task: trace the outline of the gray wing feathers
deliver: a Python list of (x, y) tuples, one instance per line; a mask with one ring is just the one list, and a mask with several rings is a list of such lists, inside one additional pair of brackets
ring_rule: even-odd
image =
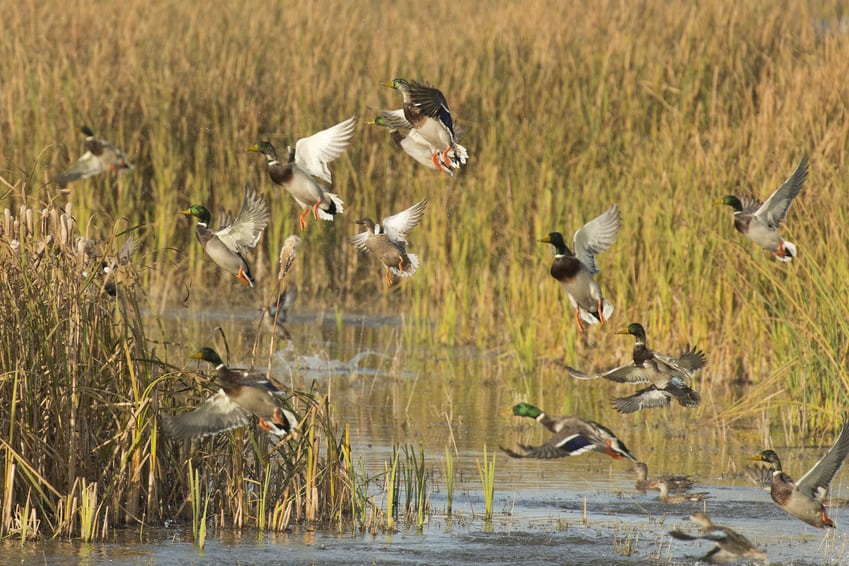
[(849, 423), (845, 423), (836, 441), (826, 454), (801, 478), (796, 483), (798, 489), (809, 496), (820, 499), (824, 496), (832, 479), (849, 453)]
[(808, 162), (807, 157), (803, 156), (794, 172), (766, 201), (754, 214), (762, 223), (773, 229), (778, 228), (779, 224), (784, 220), (789, 209), (793, 201), (799, 193), (803, 185), (807, 175)]
[(621, 227), (620, 211), (615, 203), (610, 208), (575, 232), (573, 239), (573, 246), (575, 255), (590, 271), (593, 275), (599, 272), (595, 259), (596, 255), (608, 249), (614, 242)]
[(257, 195), (253, 188), (249, 185), (245, 187), (243, 203), (240, 212), (233, 222), (218, 229), (215, 233), (225, 246), (232, 251), (238, 253), (244, 253), (249, 249), (255, 247), (268, 223), (270, 216), (269, 206), (262, 196)]
[(350, 118), (331, 127), (306, 138), (301, 139), (297, 141), (295, 151), (295, 162), (299, 168), (313, 176), (318, 178), (328, 183), (332, 183), (332, 176), (327, 164), (339, 157), (347, 147), (356, 128), (358, 116), (354, 115)]
[(185, 439), (211, 435), (223, 431), (239, 427), (249, 422), (250, 414), (228, 398), (222, 389), (215, 394), (194, 411), (174, 416), (163, 416), (162, 423), (165, 430), (173, 439)]
[(414, 227), (418, 224), (422, 217), (428, 202), (426, 199), (415, 204), (409, 208), (401, 212), (383, 219), (383, 229), (387, 236), (394, 242), (406, 243), (406, 234)]

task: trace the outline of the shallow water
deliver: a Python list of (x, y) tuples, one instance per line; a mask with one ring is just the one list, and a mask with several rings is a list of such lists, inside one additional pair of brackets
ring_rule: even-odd
[[(733, 527), (767, 550), (772, 564), (849, 564), (849, 509), (833, 507), (829, 513), (839, 528), (825, 532), (807, 526), (773, 505), (768, 493), (754, 487), (741, 477), (748, 458), (768, 442), (764, 427), (740, 421), (727, 428), (709, 417), (711, 404), (722, 402), (707, 396), (699, 413), (678, 407), (625, 416), (609, 410), (609, 396), (626, 392), (606, 383), (568, 382), (557, 367), (542, 360), (533, 376), (521, 376), (509, 351), (406, 347), (400, 318), (357, 315), (301, 314), (288, 324), (293, 340), (273, 346), (273, 375), (300, 387), (311, 386), (332, 397), (336, 418), (349, 424), (354, 455), (371, 474), (381, 471), (396, 445), (423, 446), (430, 471), (431, 513), (421, 531), (401, 525), (399, 532), (374, 536), (294, 527), (287, 533), (264, 534), (249, 530), (210, 532), (203, 553), (191, 543), (190, 525), (174, 524), (164, 528), (113, 530), (109, 542), (90, 544), (61, 541), (28, 542), (4, 541), (0, 547), (0, 562), (7, 564), (368, 564), (476, 564), (487, 561), (502, 564), (600, 564), (691, 563), (710, 549), (713, 543), (673, 541), (666, 533), (675, 528), (696, 532), (685, 517), (695, 510), (707, 510), (716, 523)], [(513, 460), (497, 452), (494, 517), (490, 523), (482, 519), (484, 504), (477, 466), (486, 444), (490, 456), (497, 446), (544, 442), (548, 435), (533, 421), (512, 416), (510, 406), (526, 399), (553, 413), (577, 413), (608, 425), (649, 468), (650, 473), (682, 473), (698, 475), (697, 491), (711, 492), (706, 504), (669, 505), (658, 501), (655, 492), (636, 492), (630, 463), (593, 453), (552, 461)], [(220, 324), (230, 338), (231, 365), (242, 366), (253, 346), (257, 312), (205, 312), (200, 318), (187, 309), (175, 309), (162, 318), (166, 333), (186, 343), (186, 352), (214, 340), (209, 323)], [(798, 478), (826, 451), (832, 437), (783, 446), (781, 429), (771, 435), (789, 474)], [(457, 475), (452, 516), (448, 516), (442, 465), (446, 447), (456, 448), (455, 466)], [(831, 488), (834, 497), (849, 496), (849, 472), (841, 470)], [(260, 352), (269, 351), (265, 339), (257, 345)], [(385, 508), (382, 494), (375, 501)]]

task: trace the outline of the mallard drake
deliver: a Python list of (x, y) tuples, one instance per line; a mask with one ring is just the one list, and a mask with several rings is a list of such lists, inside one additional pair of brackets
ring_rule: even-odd
[(534, 418), (555, 435), (548, 442), (538, 447), (520, 445), (521, 454), (500, 446), (505, 453), (514, 458), (530, 458), (549, 459), (576, 455), (593, 450), (607, 455), (615, 459), (621, 459), (623, 456), (633, 461), (638, 461), (624, 444), (611, 430), (596, 422), (575, 416), (549, 416), (535, 406), (526, 403), (522, 403), (513, 407), (514, 415)]
[(85, 125), (80, 127), (80, 131), (86, 136), (85, 146), (86, 152), (68, 169), (56, 176), (53, 180), (63, 187), (76, 180), (90, 177), (108, 171), (119, 171), (132, 169), (133, 165), (129, 161), (125, 153), (111, 142), (96, 138), (92, 130)]
[(255, 283), (243, 253), (256, 246), (270, 218), (268, 203), (249, 186), (245, 187), (242, 207), (237, 217), (231, 222), (227, 219), (215, 231), (209, 228), (211, 217), (210, 211), (204, 206), (197, 204), (181, 211), (181, 214), (194, 216), (197, 220), (195, 232), (198, 240), (211, 259), (222, 268), (233, 274), (244, 284), (253, 288)]
[(402, 93), (403, 105), (403, 113), (406, 120), (430, 146), (432, 161), (436, 169), (455, 169), (466, 163), (468, 156), (467, 150), (458, 144), (452, 117), (445, 97), (439, 89), (414, 81), (397, 78), (392, 81), (380, 83), (381, 85), (397, 90)]
[(678, 504), (688, 502), (700, 502), (713, 497), (707, 492), (695, 492), (670, 495), (669, 490), (669, 486), (665, 480), (658, 479), (651, 482), (647, 487), (650, 489), (656, 489), (660, 492), (658, 497), (662, 502), (672, 504)]
[(419, 261), (416, 255), (407, 253), (406, 234), (418, 224), (429, 201), (423, 200), (403, 211), (384, 218), (381, 225), (375, 224), (371, 218), (361, 218), (354, 222), (365, 227), (366, 231), (355, 235), (350, 238), (353, 245), (357, 248), (371, 252), (385, 265), (385, 280), (388, 287), (392, 285), (391, 273), (399, 277), (409, 277), (414, 275), (419, 265)]
[(467, 156), (467, 150), (459, 144), (455, 144), (456, 149), (449, 148), (447, 156), (448, 165), (444, 164), (438, 159), (433, 159), (433, 147), (407, 120), (402, 109), (395, 110), (381, 110), (374, 120), (368, 123), (387, 128), (394, 143), (419, 163), (434, 170), (454, 175), (454, 170), (464, 164)]
[(704, 352), (688, 347), (677, 358), (659, 353), (647, 348), (645, 330), (640, 323), (632, 323), (615, 333), (633, 335), (635, 340), (631, 362), (604, 372), (590, 375), (567, 366), (567, 371), (572, 377), (580, 379), (593, 379), (601, 377), (620, 383), (647, 383), (651, 384), (648, 388), (642, 389), (632, 396), (614, 399), (614, 406), (619, 412), (630, 413), (644, 408), (667, 407), (673, 398), (686, 407), (696, 407), (700, 402), (700, 396), (685, 383), (683, 378), (689, 379), (706, 364)]
[(682, 491), (689, 490), (694, 485), (694, 481), (691, 476), (679, 475), (663, 475), (653, 478), (648, 478), (648, 468), (646, 463), (642, 462), (635, 462), (634, 469), (636, 476), (636, 480), (635, 485), (637, 490), (643, 492), (647, 490), (651, 484), (658, 481), (662, 481), (666, 484), (669, 491)]
[(753, 199), (741, 199), (734, 195), (727, 195), (714, 203), (718, 205), (728, 205), (734, 209), (734, 227), (759, 246), (773, 253), (777, 260), (789, 263), (797, 254), (796, 246), (780, 237), (776, 231), (785, 218), (792, 203), (799, 193), (807, 176), (808, 164), (807, 157), (803, 156), (794, 172), (763, 204)]
[(215, 350), (204, 347), (190, 357), (207, 361), (216, 367), (220, 390), (195, 410), (184, 414), (163, 417), (162, 421), (165, 431), (173, 438), (179, 440), (207, 436), (242, 426), (248, 423), (252, 415), (258, 417), (260, 427), (275, 436), (285, 436), (298, 427), (298, 419), (292, 412), (282, 407), (278, 398), (286, 393), (270, 382), (263, 373), (251, 370), (230, 368), (225, 365)]
[(796, 483), (783, 471), (780, 459), (773, 450), (765, 450), (752, 457), (751, 460), (766, 462), (773, 466), (773, 472), (770, 493), (774, 502), (791, 515), (817, 528), (834, 527), (834, 523), (828, 518), (823, 502), (828, 491), (829, 484), (849, 454), (849, 423), (845, 423), (842, 428), (837, 440), (824, 456), (801, 478)]
[(332, 179), (328, 164), (339, 157), (348, 145), (357, 125), (358, 116), (354, 116), (329, 128), (308, 137), (299, 139), (294, 148), (289, 148), (287, 163), (280, 163), (274, 146), (269, 141), (262, 141), (249, 147), (248, 151), (261, 153), (266, 157), (270, 178), (275, 184), (283, 186), (293, 197), (303, 210), (299, 218), (299, 224), (302, 231), (306, 226), (306, 215), (311, 207), (314, 218), (332, 221), (335, 215), (343, 213), (343, 202), (337, 195), (326, 190), (317, 180), (331, 185)]
[(594, 257), (609, 248), (615, 240), (621, 227), (620, 212), (614, 203), (610, 208), (575, 232), (573, 239), (574, 252), (568, 248), (560, 232), (551, 232), (539, 242), (552, 244), (555, 249), (555, 257), (550, 269), (551, 276), (559, 281), (567, 293), (570, 303), (576, 310), (575, 316), (579, 331), (584, 331), (583, 321), (589, 324), (603, 323), (612, 315), (614, 308), (612, 304), (603, 298), (601, 287), (593, 278), (599, 271)]
[(713, 523), (706, 513), (698, 512), (689, 516), (690, 520), (698, 524), (701, 528), (701, 535), (693, 536), (678, 530), (668, 532), (675, 539), (688, 541), (702, 539), (717, 543), (706, 555), (698, 559), (698, 562), (705, 562), (711, 564), (731, 564), (742, 558), (753, 560), (760, 560), (769, 563), (766, 551), (755, 547), (746, 537), (727, 527), (720, 526)]

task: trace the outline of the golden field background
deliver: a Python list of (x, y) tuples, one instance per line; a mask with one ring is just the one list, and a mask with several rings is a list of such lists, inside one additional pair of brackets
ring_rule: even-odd
[[(72, 203), (85, 233), (105, 236), (128, 227), (143, 227), (142, 280), (160, 308), (189, 296), (195, 309), (211, 299), (209, 286), (227, 290), (236, 302), (259, 304), (273, 294), (274, 259), (285, 236), (297, 229), (294, 200), (269, 182), (262, 158), (245, 150), (261, 137), (283, 146), (356, 113), (363, 119), (349, 151), (333, 165), (335, 188), (345, 202), (345, 214), (334, 223), (310, 222), (298, 274), (302, 307), (402, 312), (423, 329), (415, 339), (515, 349), (527, 372), (538, 357), (557, 357), (577, 365), (598, 366), (626, 356), (631, 345), (602, 327), (578, 339), (565, 296), (547, 273), (553, 250), (535, 240), (553, 229), (568, 234), (615, 202), (622, 208), (623, 228), (614, 247), (600, 256), (600, 281), (617, 308), (612, 327), (639, 320), (647, 327), (650, 343), (667, 352), (694, 341), (709, 353), (708, 381), (760, 383), (782, 370), (794, 404), (831, 413), (846, 387), (846, 156), (847, 38), (839, 2), (742, 3), (715, 1), (693, 6), (685, 2), (490, 2), (478, 10), (464, 10), (448, 2), (420, 3), (226, 3), (129, 2), (119, 10), (33, 2), (16, 3), (4, 9), (8, 40), (0, 48), (0, 149), (7, 206)], [(377, 84), (397, 76), (427, 80), (445, 93), (472, 159), (456, 180), (425, 170), (391, 146), (385, 131), (364, 125), (378, 108), (399, 107), (398, 94)], [(260, 287), (253, 295), (206, 260), (189, 221), (175, 212), (197, 201), (215, 211), (238, 209), (243, 184), (251, 182), (272, 198), (273, 220), (253, 260)], [(803, 192), (791, 210), (784, 233), (801, 251), (791, 265), (780, 265), (733, 231), (730, 209), (711, 204), (729, 191), (766, 198), (790, 173), (803, 152), (811, 157), (810, 173)], [(375, 259), (356, 253), (345, 238), (358, 230), (349, 221), (365, 215), (381, 218), (423, 198), (431, 200), (424, 222), (412, 233), (411, 243), (424, 262), (420, 273), (395, 292), (384, 292)], [(129, 174), (77, 182), (66, 196), (47, 181), (80, 154), (82, 122), (127, 151), (137, 168)]]
[[(104, 239), (131, 228), (143, 239), (135, 261), (146, 296), (121, 314), (129, 325), (89, 335), (95, 356), (40, 351), (56, 367), (22, 367), (23, 351), (3, 346), (2, 398), (17, 400), (18, 380), (52, 379), (49, 398), (21, 397), (22, 425), (16, 428), (1, 417), (8, 451), (19, 440), (50, 439), (62, 461), (99, 448), (122, 475), (107, 487), (114, 508), (131, 499), (126, 521), (141, 509), (163, 517), (186, 484), (179, 453), (156, 454), (156, 387), (177, 390), (178, 370), (144, 363), (154, 358), (185, 368), (186, 352), (167, 343), (181, 339), (156, 327), (157, 344), (148, 343), (136, 322), (147, 307), (157, 315), (184, 303), (197, 312), (227, 296), (235, 307), (253, 310), (275, 294), (278, 246), (298, 227), (293, 198), (271, 185), (263, 159), (245, 149), (265, 137), (281, 148), (358, 112), (362, 120), (349, 151), (331, 166), (346, 212), (331, 224), (310, 219), (294, 276), (300, 290), (298, 310), (398, 314), (406, 324), (385, 339), (386, 349), (418, 346), (447, 352), (429, 368), (440, 375), (454, 372), (453, 344), (469, 345), (486, 355), (456, 391), (446, 381), (397, 384), (383, 414), (351, 400), (366, 426), (390, 420), (401, 438), (400, 422), (421, 424), (452, 402), (469, 429), (510, 420), (509, 407), (520, 399), (538, 403), (551, 412), (573, 412), (642, 428), (654, 447), (666, 442), (649, 421), (703, 417), (726, 425), (742, 417), (783, 422), (786, 433), (834, 428), (845, 405), (849, 329), (846, 171), (849, 35), (841, 3), (633, 2), (487, 2), (474, 10), (451, 2), (392, 2), (206, 3), (128, 0), (119, 7), (28, 1), (3, 4), (5, 39), (0, 46), (0, 204), (10, 209), (72, 206), (83, 235)], [(608, 418), (609, 384), (565, 386), (560, 361), (589, 371), (626, 361), (633, 341), (612, 333), (633, 320), (645, 324), (650, 346), (671, 354), (690, 341), (707, 351), (709, 363), (695, 387), (706, 397), (700, 409)], [(471, 160), (456, 179), (424, 169), (392, 146), (385, 131), (364, 125), (378, 109), (400, 107), (399, 94), (377, 84), (396, 77), (425, 80), (444, 91)], [(623, 229), (613, 247), (599, 256), (600, 282), (617, 309), (611, 322), (578, 336), (566, 295), (547, 273), (554, 250), (536, 240), (554, 229), (568, 235), (614, 202), (622, 209)], [(251, 292), (208, 261), (179, 209), (202, 202), (215, 212), (238, 209), (245, 182), (271, 196), (273, 220), (251, 260), (259, 287)], [(810, 156), (810, 174), (782, 233), (799, 248), (799, 258), (784, 266), (734, 232), (730, 209), (712, 204), (729, 192), (765, 198), (792, 172), (802, 153)], [(431, 201), (423, 221), (409, 237), (423, 264), (416, 276), (387, 292), (378, 263), (346, 242), (360, 216), (385, 217), (425, 197)], [(49, 424), (36, 409), (61, 411), (71, 368), (95, 379), (108, 369), (127, 383), (79, 385), (102, 397), (101, 430), (65, 438), (25, 430)], [(65, 194), (48, 181), (82, 152), (81, 124), (123, 147), (137, 168), (127, 174), (78, 181)], [(29, 497), (26, 486), (64, 485), (63, 493), (79, 493), (78, 478), (101, 465), (94, 457), (54, 479), (33, 474), (14, 488), (17, 503)], [(232, 490), (265, 472), (254, 462), (233, 474)], [(17, 332), (10, 316), (17, 294), (4, 284), (5, 332)], [(5, 461), (22, 465), (45, 452), (25, 446)], [(25, 338), (36, 351), (67, 329)], [(0, 247), (8, 259), (12, 234), (4, 233)], [(723, 444), (721, 464), (740, 456)], [(51, 284), (49, 279), (28, 281), (30, 292)], [(35, 298), (16, 322), (39, 310)], [(94, 306), (81, 319), (105, 316)], [(75, 292), (80, 283), (56, 277)], [(227, 490), (220, 500), (242, 500)], [(37, 470), (53, 469), (47, 457)]]

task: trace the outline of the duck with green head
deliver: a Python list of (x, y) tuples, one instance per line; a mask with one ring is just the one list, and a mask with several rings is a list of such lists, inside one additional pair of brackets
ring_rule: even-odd
[(216, 367), (218, 383), (221, 389), (194, 411), (174, 416), (165, 415), (162, 419), (164, 430), (174, 439), (181, 440), (206, 436), (243, 426), (250, 421), (251, 416), (259, 417), (259, 426), (271, 434), (280, 437), (285, 436), (298, 427), (298, 419), (292, 412), (282, 406), (281, 398), (286, 392), (278, 388), (261, 372), (243, 369), (229, 368), (223, 362), (217, 352), (211, 348), (204, 347), (190, 357), (209, 362)]
[(737, 230), (759, 246), (773, 253), (776, 259), (783, 262), (790, 262), (797, 254), (796, 245), (783, 239), (776, 231), (785, 218), (791, 205), (803, 186), (808, 170), (808, 159), (803, 156), (792, 175), (762, 204), (754, 199), (741, 199), (734, 195), (727, 195), (714, 204), (730, 206), (734, 211), (734, 225)]
[(578, 455), (588, 451), (596, 451), (617, 459), (625, 457), (633, 461), (638, 461), (624, 444), (611, 430), (596, 422), (575, 416), (549, 416), (537, 407), (527, 403), (521, 403), (513, 407), (513, 414), (535, 419), (554, 434), (548, 442), (538, 447), (521, 445), (522, 454), (500, 446), (505, 453), (514, 458), (532, 458), (547, 459)]
[(182, 211), (181, 214), (194, 217), (198, 220), (195, 230), (196, 236), (207, 254), (214, 262), (228, 272), (233, 274), (244, 284), (253, 288), (255, 283), (243, 254), (256, 246), (270, 218), (268, 203), (250, 187), (245, 186), (243, 204), (237, 217), (232, 222), (228, 220), (215, 230), (209, 228), (211, 217), (210, 211), (202, 205), (196, 204)]
[(438, 169), (455, 169), (466, 163), (468, 156), (466, 149), (458, 144), (452, 116), (443, 93), (438, 89), (423, 83), (397, 78), (391, 81), (379, 83), (383, 86), (397, 90), (402, 94), (404, 118), (430, 147), (432, 164)]
[(260, 153), (265, 156), (271, 180), (286, 189), (302, 209), (298, 224), (302, 231), (306, 226), (306, 215), (311, 209), (315, 219), (333, 221), (334, 216), (343, 212), (343, 202), (336, 194), (328, 191), (325, 186), (332, 184), (332, 176), (328, 165), (343, 153), (349, 144), (357, 125), (358, 117), (355, 115), (348, 119), (308, 137), (299, 139), (294, 148), (289, 148), (287, 162), (281, 162), (273, 145), (268, 141), (262, 141), (249, 147), (248, 151)]
[(685, 383), (684, 379), (691, 379), (697, 371), (704, 367), (706, 362), (703, 351), (687, 347), (677, 358), (663, 354), (647, 348), (645, 331), (641, 323), (632, 323), (615, 333), (633, 336), (635, 341), (631, 361), (621, 366), (597, 374), (588, 374), (567, 366), (567, 372), (573, 377), (579, 379), (595, 379), (601, 377), (618, 383), (649, 384), (647, 388), (637, 391), (634, 395), (614, 399), (614, 406), (617, 411), (624, 413), (634, 412), (644, 408), (667, 407), (673, 399), (688, 408), (698, 406), (701, 397)]
[(604, 299), (600, 285), (595, 281), (594, 276), (600, 272), (594, 257), (609, 248), (615, 240), (621, 227), (620, 213), (618, 208), (614, 203), (609, 209), (577, 230), (573, 237), (573, 251), (568, 248), (561, 233), (553, 231), (539, 241), (552, 244), (555, 249), (555, 257), (550, 269), (551, 276), (560, 282), (567, 294), (571, 305), (576, 309), (575, 319), (580, 332), (584, 330), (584, 322), (591, 324), (604, 323), (612, 315), (614, 308), (611, 302)]
[(764, 450), (750, 459), (767, 463), (772, 467), (772, 479), (770, 493), (774, 502), (791, 515), (817, 528), (834, 527), (834, 524), (827, 515), (823, 502), (828, 492), (829, 485), (849, 453), (849, 422), (842, 427), (835, 442), (825, 455), (801, 478), (795, 482), (783, 471), (781, 462), (776, 452), (772, 450)]
[(85, 125), (80, 127), (80, 131), (86, 136), (85, 147), (86, 151), (70, 168), (53, 178), (61, 187), (65, 187), (68, 183), (93, 176), (108, 171), (120, 171), (132, 169), (133, 165), (129, 161), (125, 153), (114, 144), (106, 140), (96, 138), (92, 130)]

